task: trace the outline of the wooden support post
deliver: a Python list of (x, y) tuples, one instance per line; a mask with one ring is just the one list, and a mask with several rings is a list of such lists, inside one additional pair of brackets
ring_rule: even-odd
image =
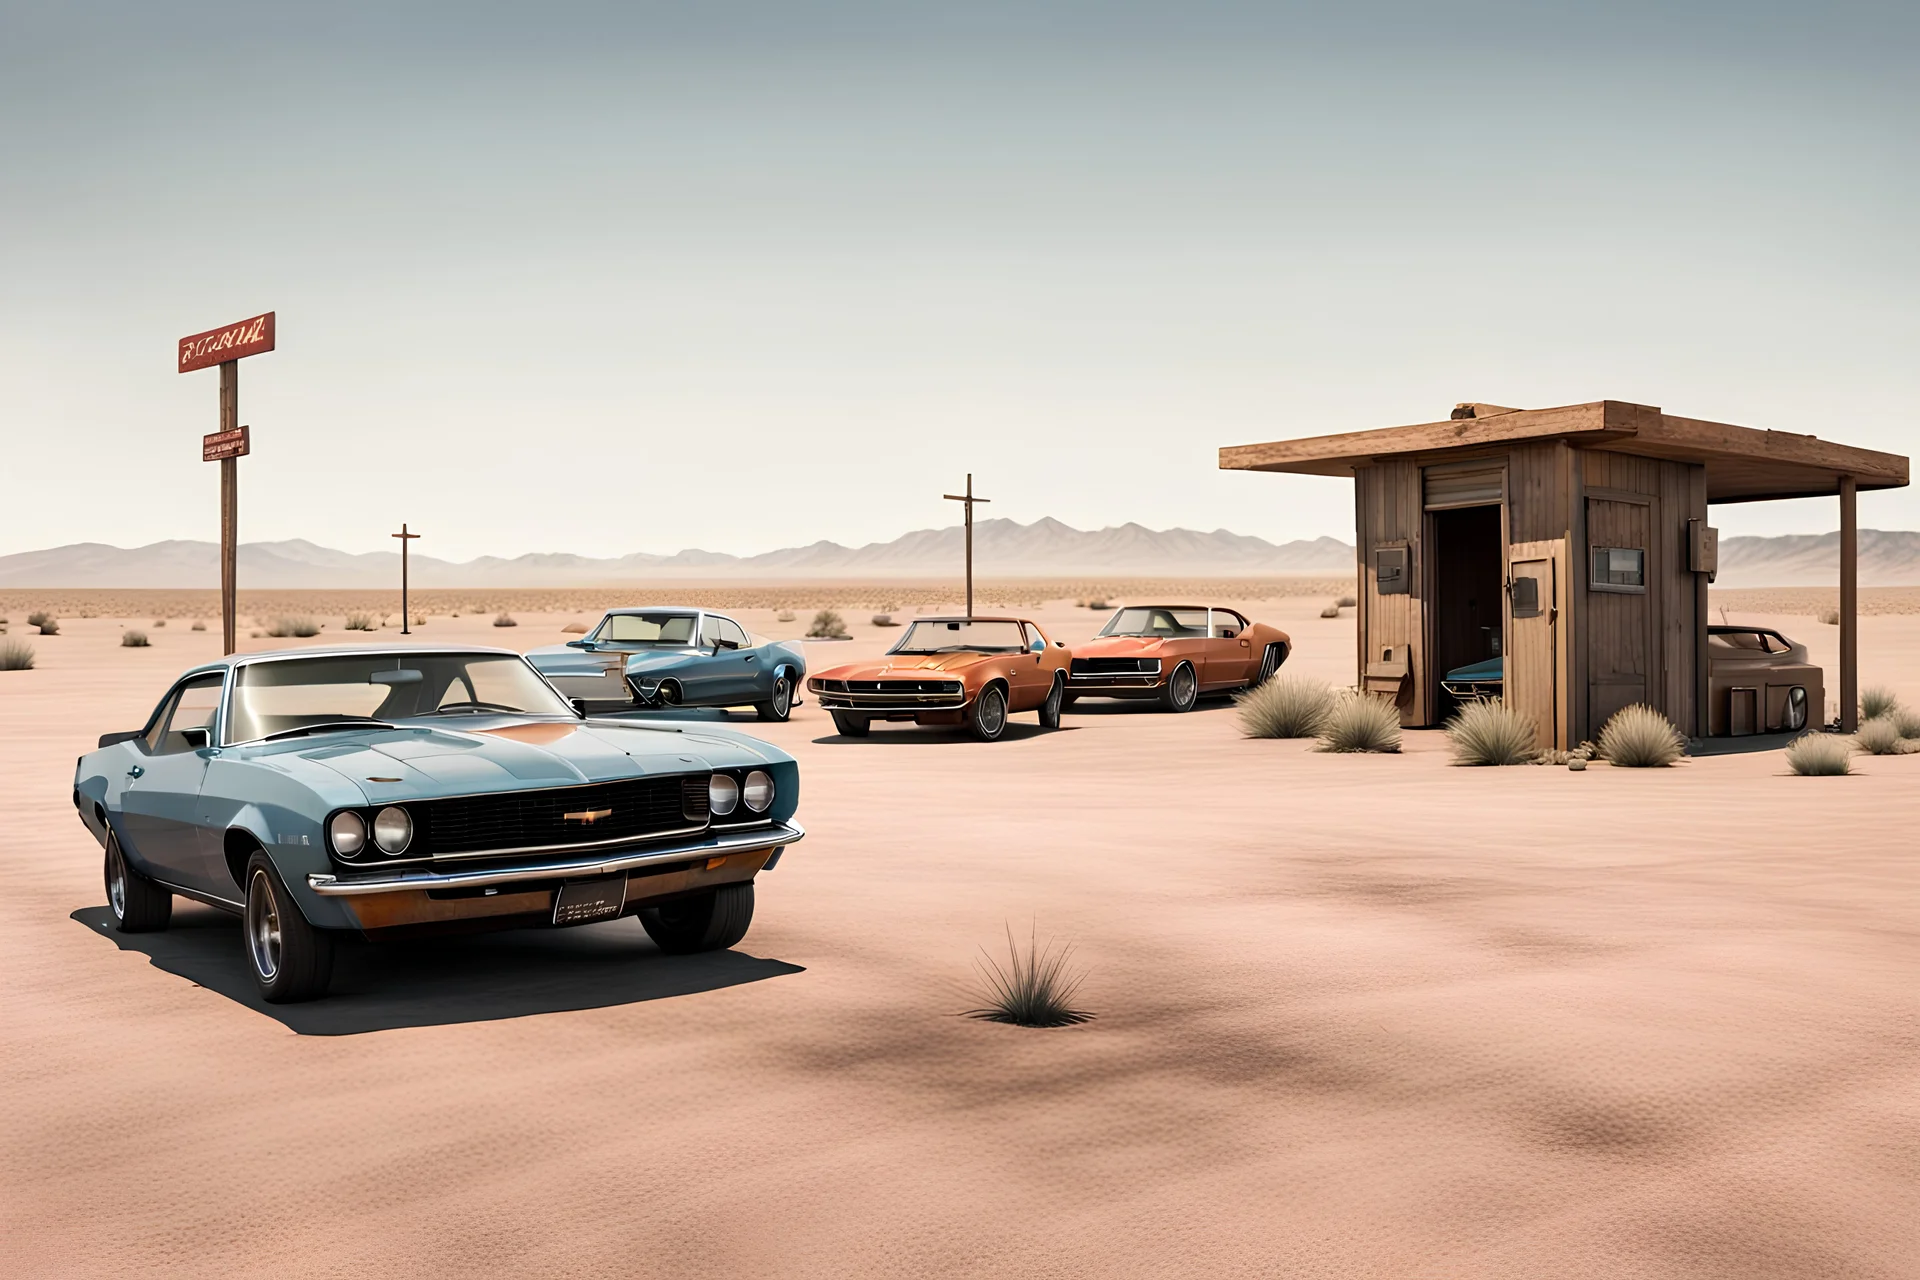
[(1858, 729), (1858, 660), (1857, 508), (1856, 479), (1850, 475), (1840, 477), (1840, 591), (1839, 614), (1840, 667), (1839, 678), (1840, 723), (1842, 732), (1851, 733)]
[(402, 635), (410, 634), (410, 608), (408, 594), (408, 550), (410, 541), (422, 536), (409, 533), (407, 524), (403, 522), (402, 531), (390, 535), (402, 541), (402, 614), (403, 620)]
[[(237, 456), (220, 459), (221, 495), (221, 573), (223, 652), (230, 655), (237, 651)], [(219, 415), (220, 432), (238, 431), (238, 359), (220, 362)]]
[(964, 505), (965, 577), (966, 617), (971, 619), (973, 615), (973, 565), (972, 546), (973, 508), (976, 503), (986, 503), (990, 500), (973, 496), (970, 472), (968, 474), (965, 495), (942, 495), (947, 500), (961, 501)]

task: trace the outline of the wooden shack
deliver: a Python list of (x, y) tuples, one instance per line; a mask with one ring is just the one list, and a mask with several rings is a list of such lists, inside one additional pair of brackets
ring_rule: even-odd
[(1708, 520), (1711, 504), (1834, 495), (1841, 501), (1841, 716), (1850, 728), (1856, 701), (1856, 491), (1907, 485), (1908, 459), (1789, 433), (1678, 417), (1651, 406), (1602, 401), (1534, 411), (1463, 403), (1447, 421), (1221, 448), (1221, 468), (1351, 477), (1354, 481), (1359, 578), (1357, 679), (1362, 686), (1397, 702), (1406, 726), (1439, 725), (1451, 712), (1458, 696), (1441, 685), (1447, 674), (1496, 658), (1506, 700), (1534, 718), (1542, 744), (1566, 748), (1593, 737), (1613, 712), (1635, 702), (1659, 708), (1688, 736), (1704, 736), (1725, 718), (1712, 715), (1707, 676), (1708, 586), (1716, 567), (1716, 535)]

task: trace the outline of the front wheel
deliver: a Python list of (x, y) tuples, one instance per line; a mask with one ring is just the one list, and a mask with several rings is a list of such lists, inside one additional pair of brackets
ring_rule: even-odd
[(975, 699), (968, 713), (967, 725), (973, 736), (982, 741), (990, 742), (998, 740), (1004, 733), (1008, 718), (1007, 698), (1004, 690), (999, 685), (990, 685)]
[(791, 712), (793, 687), (789, 678), (781, 674), (775, 679), (768, 699), (755, 704), (756, 714), (761, 721), (782, 722), (788, 720)]
[(836, 710), (832, 710), (830, 714), (836, 730), (840, 735), (848, 737), (865, 737), (869, 735), (871, 724), (870, 718), (864, 715)]
[(1050, 730), (1060, 728), (1065, 695), (1064, 680), (1056, 676), (1048, 696), (1039, 709), (1038, 717), (1041, 727)]
[(1181, 662), (1170, 676), (1163, 688), (1160, 701), (1162, 709), (1171, 712), (1188, 712), (1196, 705), (1198, 694), (1198, 681), (1192, 666), (1186, 662)]
[(116, 835), (109, 829), (105, 849), (104, 876), (109, 905), (114, 916), (118, 932), (131, 933), (165, 930), (170, 922), (172, 893), (132, 868), (126, 861)]
[(256, 850), (246, 867), (246, 901), (242, 927), (247, 956), (262, 998), (270, 1003), (292, 1003), (314, 999), (326, 993), (333, 966), (333, 940), (330, 934), (309, 924), (292, 899), (266, 854)]
[(640, 910), (639, 915), (643, 928), (661, 950), (670, 954), (683, 954), (726, 949), (738, 944), (744, 937), (751, 923), (754, 905), (753, 884), (749, 882), (724, 886), (699, 895)]

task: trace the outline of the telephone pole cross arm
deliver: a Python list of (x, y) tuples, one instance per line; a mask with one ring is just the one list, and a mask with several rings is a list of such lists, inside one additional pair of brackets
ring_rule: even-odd
[(973, 589), (973, 552), (972, 548), (974, 515), (974, 504), (987, 503), (991, 500), (975, 496), (972, 491), (972, 474), (968, 473), (965, 495), (943, 495), (943, 499), (963, 502), (965, 511), (964, 522), (966, 593), (966, 615), (970, 620), (974, 612)]
[(423, 536), (408, 532), (407, 524), (403, 522), (402, 530), (389, 536), (402, 540), (402, 614), (403, 620), (402, 635), (410, 634), (410, 616), (408, 598), (408, 549), (410, 541)]

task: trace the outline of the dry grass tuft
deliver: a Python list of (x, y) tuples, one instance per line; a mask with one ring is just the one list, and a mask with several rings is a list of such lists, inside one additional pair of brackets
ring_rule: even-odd
[(351, 613), (346, 616), (345, 630), (371, 632), (377, 629), (376, 622), (370, 614), (364, 613)]
[(1890, 717), (1904, 739), (1920, 740), (1920, 710), (1896, 708), (1891, 712)]
[(0, 670), (31, 670), (35, 664), (35, 652), (32, 646), (20, 640), (9, 639), (0, 642)]
[(518, 626), (517, 622), (509, 613), (501, 612), (495, 616), (492, 623), (493, 627), (501, 628)]
[(58, 635), (59, 629), (59, 620), (45, 611), (36, 611), (28, 614), (27, 624), (36, 627), (41, 635), (46, 636)]
[(824, 639), (847, 638), (846, 624), (839, 614), (829, 609), (824, 609), (815, 614), (805, 635), (809, 638)]
[(1450, 750), (1458, 766), (1506, 766), (1532, 763), (1536, 757), (1536, 727), (1531, 719), (1496, 699), (1465, 704), (1445, 725)]
[(167, 624), (167, 620), (163, 618), (153, 620), (152, 625), (155, 628), (164, 628)]
[(1644, 704), (1634, 704), (1615, 713), (1602, 729), (1598, 743), (1600, 756), (1615, 767), (1666, 767), (1678, 760), (1684, 751), (1684, 738), (1664, 715)]
[(871, 625), (881, 628), (893, 627), (898, 625), (889, 613), (876, 613), (870, 618)]
[(146, 632), (136, 629), (129, 629), (123, 633), (121, 643), (122, 647), (148, 647), (150, 642)]
[(1343, 595), (1336, 602), (1339, 607), (1344, 608), (1352, 608), (1357, 606), (1357, 598), (1352, 595)]
[(1890, 717), (1883, 715), (1863, 721), (1854, 735), (1854, 747), (1859, 754), (1880, 755), (1907, 754), (1906, 745), (1899, 727)]
[(1340, 607), (1337, 603), (1328, 605), (1321, 610), (1319, 616), (1324, 619), (1329, 619), (1341, 617), (1341, 611)]
[(265, 629), (265, 635), (275, 638), (307, 638), (315, 636), (319, 633), (320, 625), (314, 617), (303, 615), (276, 617)]
[(206, 624), (203, 620), (196, 620), (191, 625), (191, 630), (196, 631), (204, 631), (207, 629)]
[(1330, 709), (1315, 747), (1316, 751), (1334, 753), (1399, 753), (1402, 743), (1400, 718), (1397, 706), (1378, 697), (1358, 692), (1341, 696)]
[(1067, 967), (1073, 950), (1070, 945), (1056, 951), (1052, 942), (1044, 950), (1037, 947), (1037, 940), (1031, 937), (1028, 951), (1023, 956), (1008, 927), (1009, 962), (1005, 969), (983, 950), (977, 965), (983, 985), (976, 993), (979, 1006), (965, 1011), (963, 1016), (1022, 1026), (1053, 1028), (1089, 1022), (1093, 1013), (1073, 1007), (1072, 999), (1085, 978)]
[(1837, 735), (1816, 732), (1806, 734), (1789, 744), (1784, 753), (1788, 765), (1793, 774), (1801, 776), (1840, 776), (1851, 774), (1852, 743)]
[(1827, 608), (1820, 611), (1817, 615), (1818, 622), (1829, 625), (1838, 625), (1840, 618), (1839, 610), (1835, 608)]
[(776, 616), (776, 620), (783, 623), (790, 623), (796, 620), (796, 615), (791, 609), (781, 609)]
[(1320, 733), (1336, 698), (1334, 690), (1323, 682), (1302, 677), (1277, 675), (1236, 698), (1239, 722), (1246, 736), (1253, 738), (1293, 739), (1315, 737)]
[(1884, 686), (1874, 686), (1861, 691), (1859, 701), (1859, 709), (1862, 720), (1874, 720), (1888, 715), (1898, 707), (1898, 699), (1894, 692)]

